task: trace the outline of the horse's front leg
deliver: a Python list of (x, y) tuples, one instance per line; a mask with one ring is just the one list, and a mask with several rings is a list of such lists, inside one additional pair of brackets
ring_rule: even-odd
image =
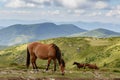
[(49, 57), (47, 66), (46, 71), (48, 70), (51, 62), (51, 57), (50, 59)]
[(54, 71), (56, 71), (56, 59), (54, 59)]

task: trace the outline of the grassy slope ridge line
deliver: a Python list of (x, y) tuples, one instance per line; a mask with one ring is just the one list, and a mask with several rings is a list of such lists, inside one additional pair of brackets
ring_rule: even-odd
[[(44, 40), (38, 42), (40, 42), (49, 44), (50, 43), (55, 43), (61, 50), (63, 58), (64, 57), (66, 64), (67, 69), (72, 69), (76, 68), (72, 65), (74, 61), (77, 61), (83, 63), (91, 63), (96, 64), (100, 67), (118, 68), (120, 67), (120, 37), (110, 38), (92, 38), (84, 37), (86, 38), (78, 37), (66, 38), (62, 37), (64, 38), (59, 38)], [(26, 57), (26, 50), (27, 44), (21, 44), (23, 45), (13, 46), (8, 48), (0, 51), (0, 67), (25, 67)], [(44, 65), (44, 68), (47, 63), (47, 61), (41, 60), (37, 60), (37, 62), (38, 66), (42, 68)]]

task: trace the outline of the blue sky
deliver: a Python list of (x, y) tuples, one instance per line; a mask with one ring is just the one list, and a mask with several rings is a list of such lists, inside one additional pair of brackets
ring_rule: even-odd
[[(114, 23), (120, 24), (120, 0), (0, 0), (0, 23), (2, 23), (2, 21), (9, 20), (16, 20), (16, 24), (18, 19), (18, 21), (21, 20), (27, 21), (32, 20), (30, 21), (39, 20), (47, 21), (58, 22), (64, 22), (77, 21), (94, 22)], [(1, 24), (0, 26), (5, 25), (7, 25), (7, 23), (3, 22), (5, 24)]]

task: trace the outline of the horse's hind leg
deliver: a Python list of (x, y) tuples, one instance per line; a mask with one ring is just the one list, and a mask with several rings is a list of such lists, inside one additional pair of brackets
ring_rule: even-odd
[(31, 62), (33, 67), (33, 69), (37, 69), (36, 61), (37, 57), (36, 56), (32, 56), (31, 58)]
[(35, 62), (35, 68), (38, 69), (37, 65), (36, 64), (36, 60)]
[(54, 71), (56, 71), (56, 59), (54, 59)]
[(49, 57), (48, 62), (46, 70), (46, 72), (49, 68), (51, 60), (51, 57), (50, 59)]
[(35, 57), (35, 59), (34, 63), (35, 69), (39, 69), (38, 68), (36, 64), (37, 57)]

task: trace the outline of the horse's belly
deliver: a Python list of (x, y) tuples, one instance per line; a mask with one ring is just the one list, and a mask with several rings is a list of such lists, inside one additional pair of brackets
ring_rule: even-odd
[(38, 58), (43, 59), (48, 59), (48, 57), (47, 56), (37, 55)]

